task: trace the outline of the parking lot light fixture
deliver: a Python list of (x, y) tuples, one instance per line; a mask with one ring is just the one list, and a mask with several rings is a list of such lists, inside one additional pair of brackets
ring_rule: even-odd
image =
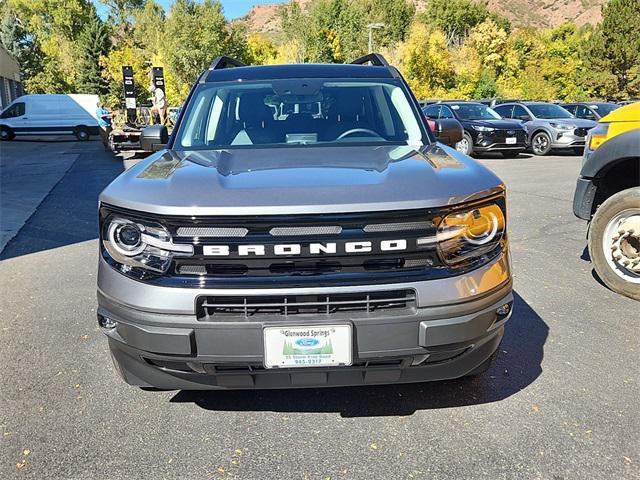
[(375, 22), (377, 23), (371, 23), (367, 25), (369, 32), (368, 49), (368, 53), (372, 53), (373, 51), (373, 30), (376, 29), (381, 29), (385, 27), (385, 23), (379, 22)]

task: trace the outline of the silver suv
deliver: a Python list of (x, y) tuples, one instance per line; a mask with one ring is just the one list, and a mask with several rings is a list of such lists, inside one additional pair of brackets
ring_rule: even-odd
[(546, 155), (553, 149), (572, 150), (577, 154), (582, 155), (584, 149), (587, 132), (597, 124), (593, 121), (577, 118), (559, 105), (541, 102), (520, 102), (500, 104), (492, 108), (505, 119), (519, 120), (527, 130), (532, 151), (536, 155)]
[[(246, 67), (228, 58), (218, 58), (200, 78), (189, 95), (170, 140), (160, 125), (143, 131), (142, 142), (156, 143), (157, 153), (123, 173), (100, 196), (100, 252), (98, 286), (98, 323), (107, 337), (115, 367), (128, 384), (169, 389), (266, 388), (355, 385), (436, 380), (479, 374), (488, 368), (495, 357), (514, 304), (507, 238), (505, 186), (492, 172), (451, 148), (436, 142), (420, 112), (418, 103), (397, 70), (375, 54), (346, 65), (298, 65)], [(461, 132), (449, 139), (458, 142)]]

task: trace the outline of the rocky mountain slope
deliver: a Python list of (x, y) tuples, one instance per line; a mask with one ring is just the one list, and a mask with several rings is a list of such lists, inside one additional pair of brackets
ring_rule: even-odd
[[(547, 27), (555, 26), (566, 21), (573, 21), (580, 25), (598, 23), (601, 19), (601, 6), (608, 0), (488, 0), (489, 9), (506, 17), (516, 26)], [(249, 29), (254, 32), (265, 33), (276, 33), (279, 29), (279, 23), (278, 12), (279, 4), (261, 4), (253, 7), (245, 18)], [(412, 0), (418, 11), (423, 10), (429, 0)], [(304, 8), (313, 0), (295, 0)]]

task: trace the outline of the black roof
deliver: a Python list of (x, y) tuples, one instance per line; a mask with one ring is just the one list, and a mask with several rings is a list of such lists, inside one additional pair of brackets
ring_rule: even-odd
[(286, 65), (242, 66), (227, 68), (208, 70), (203, 77), (204, 82), (216, 82), (242, 80), (266, 80), (300, 78), (367, 78), (390, 79), (394, 77), (389, 67), (352, 64), (288, 64)]
[(485, 105), (480, 102), (481, 101), (471, 100), (446, 100), (439, 103), (447, 105), (466, 104), (476, 104)]
[(567, 106), (572, 105), (583, 105), (587, 106), (592, 105), (615, 105), (615, 103), (613, 102), (599, 101), (595, 101), (593, 102), (570, 102), (562, 103), (561, 105)]

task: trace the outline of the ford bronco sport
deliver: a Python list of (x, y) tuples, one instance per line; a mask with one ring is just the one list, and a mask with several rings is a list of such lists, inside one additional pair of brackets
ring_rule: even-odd
[[(454, 149), (436, 142), (420, 111), (418, 103), (398, 71), (376, 53), (344, 65), (311, 65), (247, 66), (220, 56), (193, 86), (170, 139), (161, 126), (148, 127), (142, 141), (155, 143), (156, 153), (119, 176), (100, 196), (100, 250), (98, 289), (98, 322), (108, 341), (117, 370), (128, 384), (166, 389), (271, 388), (358, 385), (448, 379), (483, 373), (495, 358), (513, 302), (506, 224), (505, 186), (494, 174)], [(448, 134), (451, 143), (459, 141), (462, 133)]]

